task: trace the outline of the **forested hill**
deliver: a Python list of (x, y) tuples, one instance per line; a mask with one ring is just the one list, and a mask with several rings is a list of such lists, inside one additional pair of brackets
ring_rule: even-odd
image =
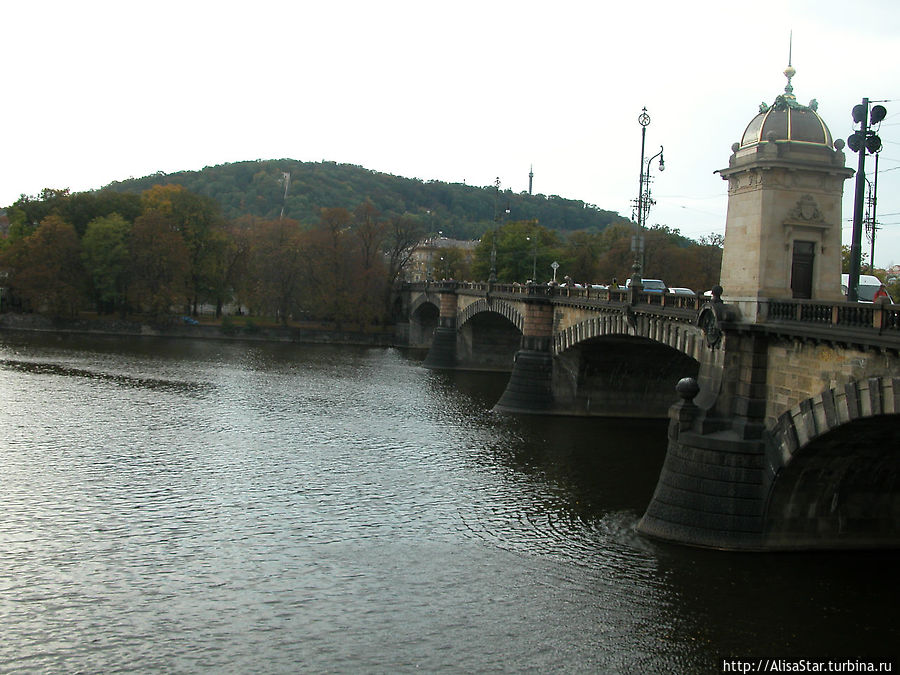
[[(105, 189), (122, 192), (140, 192), (158, 184), (179, 184), (192, 192), (210, 197), (219, 202), (227, 219), (249, 214), (265, 218), (278, 218), (283, 206), (285, 216), (304, 222), (318, 222), (321, 208), (342, 207), (352, 210), (367, 199), (384, 215), (416, 214), (423, 217), (427, 232), (443, 231), (444, 236), (459, 238), (478, 238), (491, 226), (498, 211), (511, 221), (536, 220), (545, 228), (565, 232), (581, 230), (600, 231), (610, 224), (623, 220), (619, 214), (580, 201), (560, 197), (501, 191), (498, 196), (495, 188), (406, 178), (369, 170), (359, 166), (329, 162), (304, 162), (288, 159), (239, 162), (168, 174), (159, 173), (144, 177), (111, 183)], [(285, 199), (285, 174), (290, 174), (290, 185)]]

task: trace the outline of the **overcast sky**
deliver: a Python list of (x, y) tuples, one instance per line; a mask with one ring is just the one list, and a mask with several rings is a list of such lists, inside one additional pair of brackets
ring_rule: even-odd
[[(281, 158), (349, 163), (401, 176), (487, 186), (499, 178), (503, 188), (527, 191), (529, 166), (534, 166), (534, 192), (582, 200), (630, 217), (640, 178), (640, 111), (645, 105), (652, 119), (647, 131), (647, 157), (664, 147), (666, 172), (652, 171), (654, 206), (648, 224), (666, 224), (693, 238), (725, 231), (726, 183), (712, 172), (727, 166), (730, 149), (764, 101), (771, 104), (785, 86), (789, 33), (793, 31), (794, 92), (802, 104), (814, 98), (835, 139), (852, 133), (851, 108), (864, 97), (887, 101), (888, 116), (879, 129), (884, 145), (879, 164), (877, 265), (900, 263), (900, 6), (895, 0), (707, 2), (495, 1), (417, 2), (268, 1), (44, 2), (0, 3), (2, 107), (0, 131), (0, 206), (48, 187), (87, 191), (121, 179), (245, 160)], [(854, 180), (845, 182), (843, 236), (850, 243)], [(847, 164), (855, 169), (859, 158), (847, 150)], [(874, 178), (874, 158), (867, 159), (867, 175)]]

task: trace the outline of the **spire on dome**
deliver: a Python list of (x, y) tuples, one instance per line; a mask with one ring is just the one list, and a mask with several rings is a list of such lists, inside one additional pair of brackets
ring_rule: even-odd
[(789, 53), (788, 66), (783, 72), (787, 79), (787, 83), (785, 87), (785, 92), (784, 97), (789, 99), (796, 100), (795, 96), (793, 94), (793, 88), (791, 82), (792, 77), (796, 74), (796, 70), (792, 66), (792, 30), (789, 37)]

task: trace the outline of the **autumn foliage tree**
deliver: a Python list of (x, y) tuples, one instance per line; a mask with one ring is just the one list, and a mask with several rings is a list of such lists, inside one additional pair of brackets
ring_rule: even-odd
[(188, 252), (190, 285), (185, 297), (191, 311), (196, 315), (198, 304), (203, 301), (220, 301), (224, 290), (226, 248), (225, 223), (219, 207), (212, 199), (192, 193), (179, 185), (157, 185), (141, 194), (142, 214), (155, 213), (167, 219), (173, 229), (180, 233)]
[(80, 259), (80, 244), (75, 228), (58, 216), (48, 214), (32, 234), (13, 243), (4, 253), (2, 263), (10, 272), (10, 281), (21, 298), (28, 302), (33, 309), (44, 310), (58, 316), (71, 315), (77, 311), (83, 294), (85, 279)]
[(190, 254), (181, 233), (171, 220), (157, 211), (152, 211), (137, 218), (132, 229), (129, 248), (132, 267), (132, 276), (128, 291), (129, 300), (133, 306), (147, 312), (157, 320), (164, 320), (170, 313), (170, 308), (187, 296), (191, 282)]
[(285, 325), (300, 305), (304, 289), (304, 279), (309, 275), (309, 243), (300, 222), (290, 219), (257, 221), (247, 233), (247, 263), (241, 297), (252, 309), (276, 317)]
[[(217, 316), (228, 301), (286, 323), (299, 319), (314, 319), (354, 327), (380, 323), (390, 317), (392, 288), (402, 277), (416, 247), (441, 220), (433, 210), (415, 206), (411, 213), (401, 201), (374, 194), (351, 207), (322, 208), (306, 222), (284, 217), (247, 217), (226, 223), (216, 202), (176, 184), (151, 186), (139, 195), (104, 191), (72, 194), (67, 190), (44, 189), (38, 197), (23, 197), (6, 210), (10, 226), (1, 246), (0, 264), (9, 275), (8, 288), (34, 310), (62, 315), (93, 306), (98, 312), (149, 313), (158, 320), (176, 313), (199, 312), (201, 305), (215, 305)], [(488, 279), (494, 250), (499, 281), (547, 281), (552, 275), (551, 262), (559, 262), (559, 277), (569, 276), (578, 282), (607, 283), (615, 276), (621, 282), (631, 275), (633, 226), (619, 219), (601, 230), (569, 228), (566, 236), (540, 225), (537, 218), (528, 217), (501, 225), (489, 224), (470, 266), (457, 248), (438, 251), (431, 271), (436, 278)], [(644, 275), (703, 291), (717, 283), (722, 241), (694, 242), (663, 226), (644, 230)], [(488, 205), (496, 208), (496, 195), (478, 190)], [(262, 171), (259, 185), (269, 185), (269, 173)], [(543, 201), (568, 208), (562, 201), (551, 197)]]

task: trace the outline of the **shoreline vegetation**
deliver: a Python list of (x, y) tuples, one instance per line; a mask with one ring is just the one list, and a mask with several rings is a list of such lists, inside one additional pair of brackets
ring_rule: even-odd
[[(463, 208), (449, 186), (403, 182), (411, 194), (390, 200), (365, 171), (332, 165), (310, 168), (276, 163), (231, 165), (195, 176), (150, 176), (122, 192), (109, 189), (83, 193), (47, 188), (33, 198), (25, 195), (0, 213), (0, 330), (396, 346), (406, 346), (405, 323), (396, 323), (395, 290), (399, 282), (427, 279), (496, 279), (507, 283), (549, 280), (552, 271), (586, 284), (623, 277), (632, 266), (633, 225), (618, 214), (562, 198), (512, 194), (501, 189), (460, 187), (472, 204), (458, 213), (440, 201)], [(698, 289), (711, 288), (717, 280), (721, 261), (721, 237), (693, 241), (662, 225), (645, 230), (644, 269), (660, 270), (667, 282)], [(342, 192), (310, 190), (325, 176), (341, 175), (358, 188)], [(502, 199), (508, 199), (508, 219), (499, 216)], [(232, 177), (233, 181), (210, 181), (212, 175)], [(466, 236), (466, 241), (449, 239), (447, 235)], [(288, 199), (292, 171), (294, 194)], [(215, 307), (215, 318), (205, 313)]]
[(331, 344), (382, 347), (403, 347), (396, 338), (394, 325), (341, 326), (318, 321), (291, 321), (286, 324), (259, 317), (224, 317), (220, 319), (209, 317), (201, 318), (195, 323), (172, 322), (164, 325), (136, 317), (121, 319), (83, 315), (76, 318), (55, 318), (38, 314), (5, 313), (0, 316), (0, 335), (7, 332), (133, 337), (152, 337), (212, 340), (286, 342), (313, 344)]

